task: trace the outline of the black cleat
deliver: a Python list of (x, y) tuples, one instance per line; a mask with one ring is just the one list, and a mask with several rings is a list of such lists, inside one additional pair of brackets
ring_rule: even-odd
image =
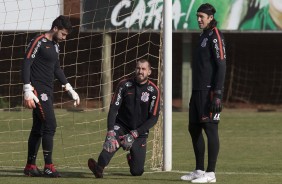
[(49, 177), (56, 178), (61, 177), (60, 173), (55, 169), (54, 164), (46, 164), (44, 167), (44, 176)]
[(96, 161), (92, 158), (89, 158), (88, 161), (88, 166), (91, 171), (92, 171), (96, 178), (103, 178), (103, 168), (99, 166), (98, 165)]
[(36, 165), (28, 164), (25, 166), (24, 173), (26, 176), (35, 177), (39, 177), (43, 176), (42, 172), (38, 169)]

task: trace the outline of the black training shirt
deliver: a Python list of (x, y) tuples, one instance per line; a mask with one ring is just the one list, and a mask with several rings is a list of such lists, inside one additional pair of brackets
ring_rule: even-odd
[(152, 82), (148, 80), (146, 84), (140, 84), (135, 81), (135, 79), (125, 79), (120, 82), (114, 94), (112, 99), (108, 116), (108, 130), (114, 130), (114, 123), (116, 122), (129, 130), (137, 130), (140, 135), (144, 134), (149, 132), (149, 129), (153, 127), (157, 122), (159, 114), (160, 99), (160, 95), (158, 87)]
[(210, 89), (215, 90), (222, 90), (224, 86), (224, 82), (226, 69), (226, 57), (224, 39), (222, 33), (215, 27), (212, 29), (205, 30), (201, 33), (197, 48), (195, 58), (193, 59), (192, 66), (192, 90), (208, 90)]
[(53, 86), (54, 78), (55, 77), (63, 84), (68, 83), (66, 78), (60, 66), (59, 55), (59, 46), (56, 42), (48, 40), (44, 35), (39, 35), (32, 39), (28, 46), (22, 65), (22, 79), (24, 84), (30, 84), (36, 88), (34, 89), (39, 89), (51, 91), (53, 90)]

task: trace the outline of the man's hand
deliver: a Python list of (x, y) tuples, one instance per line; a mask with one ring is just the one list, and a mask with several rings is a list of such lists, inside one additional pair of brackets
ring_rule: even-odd
[(115, 150), (119, 148), (119, 144), (115, 136), (116, 136), (116, 132), (115, 134), (114, 130), (111, 130), (107, 132), (107, 135), (106, 140), (103, 145), (103, 149), (104, 149), (108, 152), (110, 153), (115, 151), (117, 151)]
[(210, 108), (210, 112), (214, 113), (218, 113), (222, 111), (222, 105), (221, 101), (222, 97), (222, 93), (221, 90), (216, 90), (218, 91), (214, 91), (214, 93), (212, 95), (211, 103)]
[(73, 90), (72, 86), (68, 83), (65, 85), (62, 86), (66, 88), (65, 89), (68, 93), (70, 97), (74, 100), (75, 100), (74, 105), (75, 107), (79, 105), (80, 103), (80, 99), (78, 94)]
[(129, 150), (130, 150), (135, 140), (139, 135), (137, 131), (136, 130), (132, 130), (131, 132), (130, 130), (130, 133), (125, 135), (121, 137), (121, 144), (122, 144), (124, 149), (128, 151)]
[(30, 108), (28, 109), (36, 108), (34, 101), (37, 103), (39, 102), (39, 100), (35, 94), (33, 93), (34, 89), (30, 84), (24, 84), (23, 88), (24, 94), (24, 103), (25, 107)]

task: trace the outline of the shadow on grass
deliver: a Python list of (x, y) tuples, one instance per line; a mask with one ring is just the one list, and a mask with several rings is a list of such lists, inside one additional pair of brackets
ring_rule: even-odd
[[(96, 179), (94, 175), (90, 172), (86, 171), (79, 172), (75, 171), (70, 171), (66, 172), (60, 172), (62, 176), (61, 178), (64, 179), (89, 179), (99, 183), (102, 182), (102, 183), (107, 182), (115, 181), (117, 183), (124, 183), (124, 181), (138, 181), (142, 183), (158, 183), (162, 183), (179, 182), (179, 181), (178, 177), (163, 176), (161, 177), (155, 175), (159, 175), (157, 173), (150, 175), (152, 174), (146, 174), (146, 173), (141, 176), (132, 176), (129, 171), (121, 172), (113, 172), (105, 173), (104, 178), (100, 179)], [(5, 178), (5, 177), (10, 178), (19, 178), (17, 179), (26, 178), (33, 178), (24, 175), (22, 170), (2, 169), (0, 169), (0, 177)], [(41, 177), (35, 177), (39, 179)]]
[[(149, 174), (145, 172), (142, 176), (132, 176), (129, 171), (127, 172), (111, 172), (107, 174), (104, 175), (104, 179), (110, 180), (121, 181), (135, 181), (143, 183), (159, 183), (158, 181), (162, 182), (160, 183), (166, 182), (164, 183), (178, 182), (182, 182), (179, 178), (179, 176), (170, 176), (172, 175), (170, 174), (175, 175), (175, 173), (168, 174), (165, 176), (164, 177), (164, 173), (158, 172), (160, 173)], [(161, 178), (160, 176), (161, 174)]]
[[(94, 177), (92, 174), (93, 173), (79, 172), (61, 172), (60, 170), (60, 173), (63, 179), (64, 178), (85, 178), (85, 177), (89, 178), (93, 176)], [(3, 177), (29, 177), (24, 175), (23, 170), (10, 170), (0, 169), (0, 176)]]

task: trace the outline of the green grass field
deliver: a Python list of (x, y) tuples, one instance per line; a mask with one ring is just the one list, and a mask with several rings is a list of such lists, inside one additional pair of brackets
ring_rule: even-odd
[[(180, 176), (194, 169), (194, 158), (190, 135), (188, 135), (187, 126), (188, 112), (173, 112), (173, 166), (171, 172), (166, 172), (154, 171), (146, 167), (146, 171), (142, 177), (134, 177), (130, 176), (124, 155), (114, 159), (110, 164), (105, 174), (104, 179), (95, 179), (86, 166), (87, 158), (92, 156), (96, 159), (100, 150), (95, 149), (94, 142), (101, 144), (103, 140), (104, 136), (92, 136), (96, 134), (104, 134), (104, 132), (94, 131), (105, 127), (105, 118), (98, 122), (94, 122), (106, 114), (92, 112), (89, 116), (84, 113), (71, 113), (60, 109), (57, 113), (58, 128), (55, 140), (55, 148), (54, 159), (63, 177), (54, 179), (46, 178), (32, 178), (23, 176), (22, 172), (22, 168), (25, 164), (27, 140), (30, 127), (30, 112), (26, 113), (18, 112), (0, 112), (0, 171), (1, 183), (42, 183), (40, 184), (49, 183), (71, 184), (78, 183), (113, 183), (117, 184), (134, 183), (146, 184), (150, 183), (154, 184), (161, 183), (186, 183), (180, 180)], [(259, 112), (249, 109), (237, 110), (225, 109), (221, 116), (221, 122), (219, 127), (220, 135), (220, 152), (217, 167), (217, 183), (223, 184), (262, 184), (281, 183), (282, 179), (282, 148), (281, 144), (282, 140), (282, 114), (280, 111), (274, 112)], [(62, 138), (59, 136), (62, 132), (66, 135), (73, 135)], [(118, 162), (122, 162), (120, 169), (115, 167)], [(76, 121), (89, 123), (74, 124)], [(42, 164), (42, 158), (39, 158), (39, 165)], [(72, 147), (73, 143), (80, 146)], [(64, 164), (64, 168), (59, 166)], [(78, 139), (81, 143), (77, 144)], [(5, 154), (13, 152), (13, 154)]]

